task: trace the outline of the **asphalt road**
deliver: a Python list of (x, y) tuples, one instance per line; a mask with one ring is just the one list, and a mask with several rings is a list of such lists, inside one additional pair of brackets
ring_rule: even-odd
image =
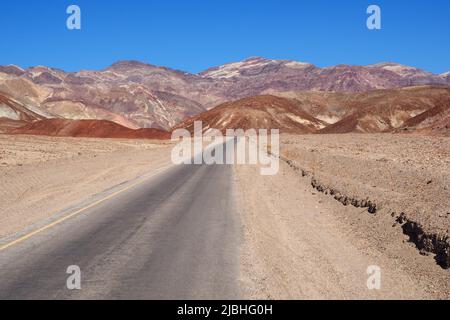
[[(232, 166), (222, 165), (184, 165), (171, 168), (111, 198), (29, 238), (0, 251), (0, 299), (240, 299), (240, 293), (237, 281), (239, 269), (239, 247), (241, 236), (240, 223), (234, 202), (234, 178)], [(70, 265), (80, 266), (81, 274), (81, 290), (68, 290), (66, 283), (70, 275), (65, 272)]]

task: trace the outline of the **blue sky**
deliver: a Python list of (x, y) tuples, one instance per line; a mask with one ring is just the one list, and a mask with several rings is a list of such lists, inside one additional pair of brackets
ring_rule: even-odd
[[(340, 1), (322, 0), (159, 0), (70, 0), (2, 0), (0, 15), (0, 25), (3, 31), (0, 49), (0, 65), (14, 64), (26, 67), (37, 65), (46, 65), (72, 71), (83, 69), (102, 69), (116, 61), (132, 59), (192, 72), (198, 72), (209, 67), (246, 58), (250, 56), (260, 56), (276, 59), (288, 59), (310, 62), (321, 67), (339, 64), (365, 65), (383, 61), (393, 61), (422, 68), (437, 73), (450, 71), (450, 0), (426, 0), (344, 0)], [(78, 4), (82, 11), (82, 31), (69, 31), (66, 27), (66, 8), (71, 4)], [(380, 5), (382, 12), (382, 31), (371, 31), (366, 28), (366, 9), (371, 4)]]

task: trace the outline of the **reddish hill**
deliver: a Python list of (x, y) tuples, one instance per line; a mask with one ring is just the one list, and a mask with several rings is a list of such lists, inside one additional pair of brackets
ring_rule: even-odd
[(21, 120), (14, 120), (7, 118), (1, 117), (0, 120), (0, 133), (6, 133), (11, 130), (24, 126), (28, 122)]
[(185, 128), (193, 132), (194, 121), (202, 121), (204, 130), (211, 128), (217, 129), (221, 131), (228, 129), (278, 129), (282, 132), (295, 133), (311, 133), (324, 127), (326, 123), (313, 117), (302, 109), (292, 100), (285, 98), (268, 95), (245, 98), (237, 101), (224, 103), (208, 111), (185, 120), (174, 128)]
[(150, 128), (146, 129), (138, 129), (136, 130), (125, 127), (113, 122), (105, 120), (78, 120), (56, 119), (46, 119), (29, 123), (22, 127), (10, 130), (8, 134), (19, 134), (40, 135), (64, 137), (78, 137), (101, 138), (114, 138), (137, 139), (170, 139), (171, 136), (169, 132), (157, 129)]
[(424, 126), (430, 126), (434, 123), (441, 120), (449, 114), (450, 102), (450, 88), (445, 86), (441, 87), (436, 87), (425, 86), (421, 87), (416, 87), (388, 90), (378, 90), (365, 93), (356, 94), (349, 97), (345, 103), (348, 109), (353, 111), (339, 121), (324, 128), (318, 133), (347, 133), (352, 132), (371, 133), (395, 131), (400, 128), (419, 128), (421, 123)]
[(446, 118), (450, 117), (450, 105), (449, 101), (442, 101), (437, 103), (434, 107), (429, 109), (422, 113), (405, 121), (401, 129), (407, 128), (408, 129), (420, 129), (424, 128), (431, 127), (435, 124), (437, 124), (443, 120), (446, 120)]

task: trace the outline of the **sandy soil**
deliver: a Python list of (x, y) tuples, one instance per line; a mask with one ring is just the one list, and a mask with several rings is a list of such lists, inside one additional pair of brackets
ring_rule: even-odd
[(170, 163), (170, 142), (143, 140), (89, 139), (39, 137), (35, 136), (18, 136), (0, 135), (0, 238), (13, 234), (62, 210), (120, 183), (133, 179)]
[(346, 205), (354, 205), (358, 207), (368, 207), (370, 212), (377, 212), (381, 215), (391, 215), (393, 224), (398, 224), (424, 254), (434, 253), (439, 264), (446, 268), (450, 267), (450, 138), (429, 137), (417, 135), (392, 135), (378, 134), (376, 135), (315, 135), (310, 137), (300, 136), (287, 136), (284, 140), (281, 155), (295, 167), (310, 175), (317, 190), (329, 194)]
[[(281, 151), (282, 155), (296, 161), (296, 168), (282, 161), (279, 175), (271, 177), (259, 176), (257, 167), (245, 166), (237, 167), (239, 203), (241, 210), (245, 239), (242, 251), (242, 284), (249, 298), (300, 299), (409, 299), (450, 298), (450, 269), (445, 269), (438, 265), (432, 254), (420, 253), (415, 244), (411, 243), (390, 211), (408, 212), (408, 218), (419, 220), (427, 229), (437, 233), (448, 232), (450, 218), (443, 214), (450, 200), (448, 193), (450, 140), (426, 137), (379, 135), (354, 135), (324, 136), (284, 136)], [(312, 187), (310, 180), (314, 178), (352, 195), (369, 198), (377, 202), (377, 212), (371, 215), (366, 208), (344, 205), (333, 197)], [(381, 290), (368, 290), (366, 270), (371, 264), (381, 267), (382, 277)], [(420, 212), (406, 210), (417, 206), (423, 208)], [(309, 171), (309, 175), (303, 177), (302, 170)]]

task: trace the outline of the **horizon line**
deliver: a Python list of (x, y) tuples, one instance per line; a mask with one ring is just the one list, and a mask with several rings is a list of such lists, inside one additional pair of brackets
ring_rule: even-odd
[(148, 66), (168, 69), (179, 72), (195, 75), (199, 75), (204, 72), (230, 64), (244, 62), (253, 59), (261, 59), (280, 62), (295, 62), (308, 64), (319, 69), (325, 69), (342, 66), (357, 67), (370, 67), (385, 64), (393, 64), (401, 66), (413, 68), (430, 73), (434, 75), (444, 75), (450, 72), (450, 70), (439, 73), (435, 73), (422, 68), (393, 61), (380, 61), (373, 63), (363, 65), (361, 64), (341, 63), (325, 66), (319, 66), (311, 62), (288, 59), (275, 59), (258, 56), (249, 56), (249, 57), (239, 60), (232, 61), (212, 66), (198, 72), (192, 72), (173, 67), (151, 63), (143, 60), (133, 59), (126, 59), (126, 58), (117, 60), (101, 68), (82, 68), (75, 71), (69, 71), (66, 69), (59, 67), (54, 67), (47, 65), (41, 64), (24, 67), (20, 65), (12, 63), (8, 64), (0, 64), (0, 66), (7, 67), (16, 67), (24, 71), (34, 68), (44, 67), (53, 70), (62, 71), (66, 73), (78, 73), (84, 71), (104, 71), (117, 64), (126, 62), (131, 63), (137, 63)]

